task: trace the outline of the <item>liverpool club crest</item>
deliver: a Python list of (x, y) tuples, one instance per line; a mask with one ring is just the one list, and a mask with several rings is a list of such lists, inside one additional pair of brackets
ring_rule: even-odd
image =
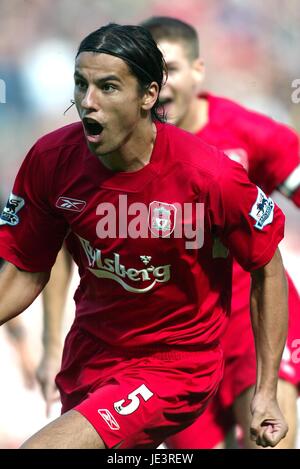
[(156, 237), (169, 237), (172, 232), (174, 231), (176, 219), (176, 207), (172, 204), (156, 201), (152, 201), (149, 206), (149, 228), (152, 234)]

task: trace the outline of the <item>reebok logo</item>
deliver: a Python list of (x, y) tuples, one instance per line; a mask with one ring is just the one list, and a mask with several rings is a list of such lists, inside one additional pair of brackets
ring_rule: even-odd
[(81, 200), (76, 199), (67, 197), (59, 197), (56, 203), (56, 207), (62, 209), (73, 211), (81, 212), (85, 207), (86, 206), (86, 202)]
[(98, 412), (100, 415), (111, 429), (114, 430), (119, 430), (120, 428), (119, 424), (118, 424), (113, 416), (108, 409), (98, 409)]

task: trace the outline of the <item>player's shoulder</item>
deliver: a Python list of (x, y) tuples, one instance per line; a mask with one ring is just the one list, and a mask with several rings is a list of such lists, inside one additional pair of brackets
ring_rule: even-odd
[(75, 145), (81, 145), (84, 141), (84, 135), (82, 126), (81, 122), (75, 122), (62, 127), (48, 133), (38, 139), (35, 145), (39, 153), (52, 152), (63, 150)]
[(217, 191), (217, 187), (227, 187), (231, 180), (241, 180), (248, 179), (247, 174), (241, 164), (234, 161), (216, 147), (207, 143), (197, 136), (169, 124), (167, 128), (169, 136), (169, 142), (170, 150), (168, 156), (173, 161), (173, 165), (176, 169), (181, 178), (183, 177), (190, 181), (194, 187), (203, 192), (212, 192)]
[(245, 136), (248, 136), (252, 139), (258, 139), (258, 140), (271, 138), (278, 133), (287, 134), (294, 134), (294, 131), (290, 127), (275, 120), (271, 117), (255, 110), (249, 108), (229, 98), (212, 95), (207, 95), (216, 118), (222, 121), (222, 125), (228, 125)]
[(166, 124), (166, 128), (168, 136), (169, 146), (169, 155), (174, 165), (183, 170), (191, 173), (194, 171), (203, 176), (214, 178), (219, 171), (222, 164), (223, 159), (227, 157), (215, 147), (207, 143), (197, 136), (175, 126), (170, 124)]

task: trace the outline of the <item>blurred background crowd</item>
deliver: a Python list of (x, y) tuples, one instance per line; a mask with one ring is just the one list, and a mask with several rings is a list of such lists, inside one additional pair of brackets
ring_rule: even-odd
[[(0, 198), (5, 199), (10, 191), (17, 169), (31, 145), (43, 134), (78, 119), (74, 107), (64, 115), (65, 109), (69, 106), (73, 91), (73, 67), (76, 50), (82, 38), (92, 31), (109, 22), (135, 24), (153, 15), (164, 15), (173, 16), (188, 22), (197, 28), (200, 36), (201, 54), (207, 66), (205, 88), (216, 94), (229, 97), (288, 124), (300, 131), (300, 104), (292, 102), (292, 82), (300, 76), (299, 52), (300, 38), (300, 0), (210, 0), (101, 0), (0, 0), (0, 176)], [(15, 353), (3, 330), (0, 332), (0, 371), (1, 375), (0, 404), (0, 448), (15, 447), (28, 436), (46, 422), (44, 405), (37, 386), (27, 389), (19, 369)], [(300, 242), (299, 237), (300, 223), (299, 214), (289, 203), (276, 195), (276, 199), (287, 215), (287, 234), (282, 246), (285, 262), (300, 291)], [(30, 338), (33, 364), (38, 363), (41, 346), (41, 306), (38, 300), (22, 317)], [(68, 315), (70, 320), (73, 312), (70, 292)], [(53, 411), (52, 417), (59, 413), (58, 405)]]

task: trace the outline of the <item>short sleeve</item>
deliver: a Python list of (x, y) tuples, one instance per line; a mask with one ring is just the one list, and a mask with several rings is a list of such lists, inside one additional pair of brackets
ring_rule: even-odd
[[(300, 208), (300, 185), (299, 188), (291, 195), (290, 196), (291, 200), (293, 201), (296, 206)], [(300, 171), (300, 166), (299, 169)]]
[(284, 195), (292, 200), (297, 207), (300, 207), (300, 162), (297, 167), (290, 172), (290, 173), (283, 181), (278, 187), (279, 191)]
[(68, 231), (68, 226), (64, 219), (51, 210), (47, 195), (51, 189), (52, 182), (51, 173), (51, 168), (47, 168), (45, 155), (39, 153), (37, 143), (27, 155), (19, 171), (9, 198), (0, 218), (0, 256), (22, 269), (31, 272), (45, 272), (50, 270), (55, 261), (57, 254)]
[(255, 169), (255, 178), (249, 177), (257, 181), (264, 189), (269, 194), (278, 188), (285, 196), (292, 198), (294, 193), (300, 188), (300, 147), (299, 136), (290, 128), (284, 125), (278, 123), (270, 119), (264, 118), (253, 141), (253, 146), (258, 145), (255, 151), (259, 152), (260, 156), (257, 161), (258, 166)]
[(217, 181), (210, 190), (210, 219), (215, 231), (233, 256), (244, 269), (248, 271), (254, 270), (268, 263), (272, 258), (279, 243), (284, 235), (284, 215), (271, 198), (266, 196), (262, 190), (250, 181), (246, 172), (241, 165), (232, 161), (224, 155), (221, 159), (220, 173)]

